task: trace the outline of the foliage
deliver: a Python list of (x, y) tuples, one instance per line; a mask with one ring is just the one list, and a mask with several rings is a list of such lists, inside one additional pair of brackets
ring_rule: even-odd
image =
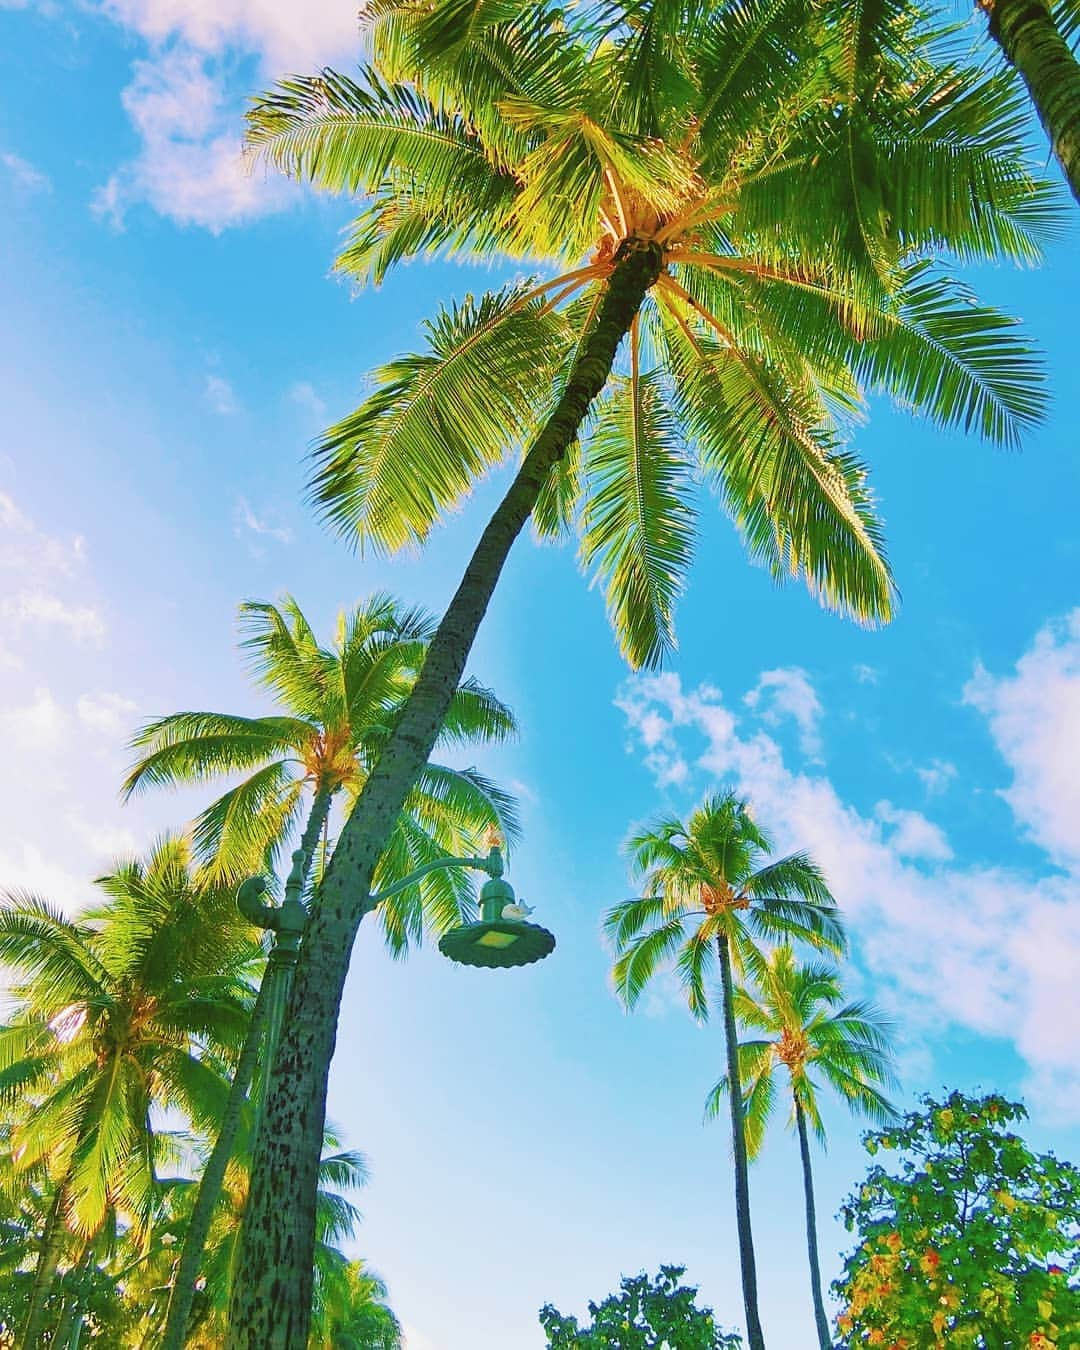
[(900, 1350), (1018, 1347), (1043, 1350), (1080, 1344), (1080, 1170), (1050, 1154), (1036, 1155), (1008, 1126), (1027, 1117), (1023, 1107), (994, 1094), (972, 1098), (956, 1090), (941, 1102), (925, 1096), (922, 1110), (908, 1114), (898, 1126), (865, 1137), (868, 1152), (897, 1152), (893, 1170), (877, 1163), (841, 1210), (845, 1223), (860, 1238), (833, 1290), (846, 1306), (837, 1324), (852, 1346), (881, 1345)]
[[(862, 1000), (845, 1004), (838, 971), (819, 962), (800, 966), (790, 945), (782, 944), (766, 957), (752, 986), (741, 985), (735, 992), (734, 1008), (737, 1021), (745, 1028), (765, 1034), (739, 1043), (739, 1065), (744, 1094), (743, 1118), (749, 1158), (759, 1155), (776, 1101), (775, 1075), (783, 1064), (790, 1096), (792, 1125), (798, 1106), (823, 1143), (826, 1134), (818, 1100), (823, 1082), (852, 1110), (882, 1124), (895, 1114), (878, 1087), (893, 1080), (888, 1049), (890, 1026), (872, 1005)], [(726, 1076), (711, 1090), (705, 1107), (708, 1118), (718, 1116), (727, 1086)]]
[(314, 1313), (309, 1347), (313, 1350), (403, 1350), (402, 1328), (388, 1304), (386, 1284), (360, 1261), (341, 1264), (327, 1280), (322, 1298)]
[[(379, 593), (339, 616), (333, 645), (322, 645), (294, 599), (286, 597), (280, 606), (250, 602), (239, 608), (245, 646), (255, 678), (278, 701), (280, 712), (255, 718), (205, 712), (182, 712), (159, 718), (140, 729), (132, 742), (139, 755), (124, 784), (125, 795), (151, 787), (214, 782), (237, 772), (244, 776), (199, 815), (193, 831), (199, 854), (212, 876), (235, 880), (272, 864), (298, 825), (306, 796), (340, 797), (351, 810), (414, 685), (434, 626), (429, 617)], [(431, 762), (423, 768), (390, 837), (373, 883), (376, 890), (444, 854), (475, 854), (480, 836), (490, 826), (513, 838), (518, 828), (513, 799), (478, 770)], [(435, 872), (379, 907), (389, 947), (398, 956), (421, 937), (425, 921), (440, 931), (470, 916), (470, 881), (461, 870)], [(438, 744), (443, 750), (504, 741), (516, 732), (513, 715), (487, 688), (467, 678), (454, 694)]]
[(694, 553), (701, 482), (723, 502), (753, 555), (779, 578), (800, 577), (825, 604), (871, 624), (889, 619), (896, 599), (877, 508), (849, 436), (867, 397), (878, 391), (935, 420), (1010, 445), (1041, 415), (1040, 361), (1009, 318), (979, 303), (946, 270), (955, 259), (1035, 260), (1058, 219), (1053, 189), (1028, 161), (1021, 99), (1007, 76), (986, 74), (949, 50), (931, 13), (917, 4), (822, 2), (810, 22), (799, 0), (739, 0), (683, 6), (651, 0), (576, 6), (377, 0), (362, 11), (370, 64), (353, 76), (331, 71), (286, 79), (256, 102), (248, 118), (248, 142), (279, 170), (364, 201), (337, 267), (359, 284), (378, 283), (401, 261), (435, 254), (488, 264), (513, 259), (545, 277), (446, 307), (428, 324), (426, 348), (380, 368), (371, 395), (327, 431), (317, 449), (313, 493), (330, 522), (357, 545), (393, 550), (420, 543), (483, 474), (532, 441), (566, 387), (610, 281), (628, 247), (659, 250), (661, 273), (632, 325), (625, 365), (609, 376), (582, 438), (550, 473), (533, 517), (541, 533), (577, 532), (585, 565), (603, 587), (622, 651), (634, 666), (656, 664), (674, 644), (674, 607)]
[(708, 796), (685, 823), (672, 815), (650, 823), (632, 837), (629, 846), (635, 871), (642, 880), (644, 894), (615, 905), (605, 918), (605, 931), (617, 952), (612, 974), (618, 994), (632, 1008), (653, 976), (672, 959), (691, 1014), (702, 1021), (709, 1016), (708, 981), (715, 969), (718, 940), (722, 940), (737, 971), (763, 971), (762, 940), (790, 938), (837, 953), (845, 947), (840, 916), (821, 872), (808, 856), (800, 853), (770, 861), (771, 840), (754, 819), (747, 804), (730, 791)]
[(563, 1315), (549, 1304), (541, 1310), (540, 1321), (548, 1339), (549, 1350), (674, 1350), (737, 1350), (742, 1343), (738, 1335), (720, 1330), (710, 1309), (697, 1307), (697, 1289), (680, 1284), (685, 1267), (663, 1266), (656, 1277), (642, 1275), (622, 1278), (619, 1293), (607, 1296), (600, 1304), (589, 1302), (590, 1326), (580, 1327), (577, 1318)]

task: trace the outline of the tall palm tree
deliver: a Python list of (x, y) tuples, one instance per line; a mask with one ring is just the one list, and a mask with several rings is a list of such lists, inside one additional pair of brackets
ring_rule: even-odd
[[(347, 811), (358, 796), (415, 683), (434, 626), (420, 611), (404, 609), (389, 596), (377, 594), (339, 617), (333, 646), (323, 647), (294, 599), (286, 597), (281, 606), (250, 602), (239, 607), (244, 646), (258, 681), (277, 699), (281, 712), (257, 718), (205, 712), (181, 712), (157, 719), (139, 730), (132, 745), (141, 755), (123, 784), (125, 797), (148, 787), (211, 782), (238, 772), (246, 775), (202, 812), (193, 830), (210, 877), (234, 881), (262, 867), (272, 867), (307, 809), (300, 840), (309, 870), (319, 851), (325, 860), (331, 807), (340, 795)], [(513, 800), (477, 770), (427, 762), (410, 791), (372, 880), (380, 890), (441, 855), (473, 852), (484, 829), (516, 832)], [(194, 1284), (259, 1053), (266, 1010), (261, 990), (187, 1233), (161, 1350), (180, 1350), (195, 1292)], [(432, 872), (379, 907), (386, 939), (393, 954), (401, 955), (428, 923), (439, 932), (463, 920), (471, 900), (466, 876), (447, 870)], [(512, 714), (488, 689), (468, 678), (450, 700), (439, 741), (445, 748), (505, 740), (516, 731)]]
[[(573, 6), (462, 0), (378, 0), (364, 10), (373, 66), (354, 79), (332, 72), (286, 81), (254, 105), (248, 127), (252, 146), (283, 171), (366, 200), (339, 265), (359, 282), (378, 279), (400, 260), (433, 253), (537, 267), (547, 278), (451, 307), (430, 323), (428, 350), (385, 366), (370, 397), (323, 438), (313, 489), (331, 521), (351, 540), (386, 550), (424, 541), (435, 519), (491, 467), (527, 448), (432, 641), (417, 685), (340, 838), (300, 960), (277, 1062), (286, 1077), (271, 1091), (230, 1335), (232, 1347), (305, 1345), (315, 1169), (342, 985), (373, 873), (400, 808), (429, 755), (511, 546), (530, 518), (547, 534), (581, 521), (584, 556), (604, 581), (622, 645), (632, 663), (655, 663), (671, 640), (672, 608), (693, 548), (692, 467), (721, 495), (755, 555), (780, 575), (801, 576), (827, 604), (871, 623), (889, 618), (894, 590), (863, 469), (842, 435), (865, 390), (882, 389), (938, 421), (1009, 443), (1041, 412), (1038, 363), (1007, 320), (948, 279), (931, 258), (1034, 258), (1053, 211), (1048, 188), (1026, 166), (1011, 83), (939, 58), (918, 11), (891, 0), (866, 6), (823, 0), (811, 24), (798, 0), (724, 0), (710, 5), (648, 0)], [(626, 364), (615, 374), (616, 355), (629, 337)], [(579, 437), (591, 408), (597, 434)]]
[(402, 1328), (387, 1301), (387, 1288), (381, 1278), (360, 1262), (344, 1262), (335, 1274), (326, 1291), (322, 1306), (314, 1311), (311, 1350), (403, 1350)]
[(183, 838), (166, 838), (154, 847), (145, 861), (129, 860), (98, 881), (105, 902), (74, 921), (41, 897), (20, 893), (0, 896), (0, 960), (13, 974), (13, 1015), (0, 1030), (0, 1102), (20, 1107), (10, 1141), (15, 1168), (47, 1174), (51, 1201), (41, 1237), (21, 1345), (37, 1347), (43, 1309), (62, 1253), (80, 1252), (117, 1210), (139, 1240), (146, 1240), (155, 1201), (156, 1168), (163, 1145), (151, 1122), (151, 1111), (176, 1107), (199, 1128), (209, 1128), (221, 1111), (229, 1087), (220, 1065), (234, 1057), (244, 1036), (253, 994), (249, 979), (261, 963), (262, 949), (234, 920), (234, 898), (227, 889), (194, 885), (190, 849)]
[(988, 19), (989, 32), (1007, 61), (1022, 78), (1076, 201), (1080, 205), (1080, 65), (1076, 53), (1076, 40), (1080, 25), (1080, 9), (1075, 0), (976, 0)]
[[(815, 1321), (821, 1350), (833, 1350), (821, 1287), (808, 1126), (824, 1141), (825, 1131), (819, 1107), (820, 1078), (846, 1102), (850, 1110), (882, 1124), (896, 1114), (880, 1087), (894, 1081), (889, 1052), (890, 1026), (873, 1006), (863, 1001), (845, 1003), (837, 970), (822, 964), (800, 965), (790, 944), (779, 945), (754, 972), (754, 987), (739, 986), (733, 995), (736, 1022), (763, 1035), (739, 1043), (737, 1059), (743, 1096), (743, 1120), (747, 1155), (752, 1160), (760, 1151), (776, 1099), (775, 1075), (782, 1063), (786, 1070), (794, 1125), (798, 1135), (803, 1172), (808, 1252)], [(711, 1117), (718, 1115), (730, 1081), (727, 1075), (718, 1082), (707, 1099), (706, 1112)]]
[[(709, 975), (719, 967), (728, 1079), (739, 1085), (734, 975), (764, 970), (765, 960), (758, 945), (762, 939), (793, 938), (837, 953), (844, 947), (843, 929), (833, 899), (818, 867), (803, 853), (768, 862), (771, 843), (742, 800), (729, 792), (708, 796), (686, 823), (672, 816), (659, 819), (632, 837), (629, 845), (635, 871), (643, 882), (643, 894), (614, 906), (605, 918), (605, 930), (616, 952), (613, 974), (616, 991), (630, 1009), (656, 973), (672, 959), (691, 1014), (703, 1022), (709, 1015)], [(756, 1266), (752, 1235), (741, 1091), (731, 1094), (731, 1127), (734, 1158), (736, 1213), (745, 1316), (750, 1350), (764, 1350), (757, 1300)]]

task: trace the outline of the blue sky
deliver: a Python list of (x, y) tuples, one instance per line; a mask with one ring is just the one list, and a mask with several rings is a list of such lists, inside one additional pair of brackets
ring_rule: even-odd
[[(983, 269), (979, 291), (1023, 317), (1046, 350), (1055, 400), (1051, 418), (1018, 455), (998, 452), (876, 406), (859, 443), (872, 465), (905, 603), (887, 632), (864, 633), (747, 565), (731, 526), (716, 512), (679, 611), (680, 650), (661, 677), (629, 678), (570, 549), (519, 544), (475, 651), (472, 668), (518, 710), (524, 736), (484, 764), (521, 793), (526, 831), (511, 877), (560, 940), (553, 959), (517, 974), (460, 970), (426, 949), (397, 966), (362, 932), (348, 989), (331, 1091), (333, 1117), (373, 1164), (360, 1249), (386, 1276), (415, 1350), (528, 1350), (543, 1343), (534, 1316), (545, 1300), (575, 1311), (630, 1271), (678, 1260), (729, 1324), (739, 1322), (727, 1146), (721, 1129), (701, 1126), (702, 1097), (720, 1072), (720, 1028), (694, 1028), (664, 986), (631, 1018), (612, 999), (598, 919), (629, 887), (619, 848), (632, 824), (662, 809), (688, 810), (706, 787), (737, 782), (782, 846), (810, 847), (825, 865), (849, 917), (856, 952), (849, 979), (898, 1018), (905, 1096), (953, 1083), (1025, 1094), (1034, 1138), (1068, 1156), (1080, 1153), (1075, 991), (1080, 980), (1080, 551), (1074, 317), (1080, 261), (1075, 228), (1036, 273)], [(361, 562), (321, 529), (302, 504), (305, 446), (326, 420), (356, 401), (370, 367), (416, 342), (418, 322), (442, 299), (485, 286), (485, 276), (419, 265), (356, 299), (326, 275), (347, 205), (309, 197), (236, 166), (242, 97), (272, 74), (354, 54), (352, 4), (243, 0), (117, 0), (99, 5), (0, 3), (0, 212), (0, 373), (6, 429), (0, 456), (0, 718), (9, 769), (1, 782), (0, 882), (34, 887), (77, 907), (108, 860), (190, 815), (197, 795), (116, 803), (126, 736), (140, 719), (182, 707), (260, 710), (233, 649), (236, 602), (292, 591), (317, 622), (377, 587), (440, 610), (502, 480), (487, 482), (417, 558)], [(801, 1350), (809, 1341), (796, 1149), (780, 1129), (752, 1178), (766, 1326), (772, 1350)], [(832, 1110), (830, 1152), (818, 1162), (823, 1258), (830, 1279), (845, 1235), (827, 1220), (864, 1167), (857, 1129)]]

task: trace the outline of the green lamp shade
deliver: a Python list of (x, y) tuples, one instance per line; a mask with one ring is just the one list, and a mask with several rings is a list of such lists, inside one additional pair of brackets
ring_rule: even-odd
[(439, 949), (446, 957), (460, 964), (491, 968), (507, 968), (531, 964), (548, 956), (556, 946), (554, 934), (540, 926), (525, 922), (498, 919), (473, 923), (449, 930), (439, 941)]

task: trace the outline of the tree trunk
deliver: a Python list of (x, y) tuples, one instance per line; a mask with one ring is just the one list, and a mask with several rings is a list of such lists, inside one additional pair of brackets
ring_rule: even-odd
[(822, 1294), (811, 1161), (805, 1114), (797, 1095), (794, 1102), (803, 1172), (806, 1219), (806, 1230), (813, 1305), (820, 1350), (834, 1350)]
[(67, 1176), (59, 1183), (43, 1230), (39, 1255), (31, 1288), (27, 1313), (20, 1341), (21, 1350), (38, 1350), (42, 1334), (46, 1300), (54, 1281), (66, 1234), (62, 1213), (67, 1181)]
[[(181, 1350), (185, 1342), (195, 1287), (211, 1222), (219, 1200), (228, 1163), (231, 1159), (248, 1092), (256, 1067), (275, 982), (285, 977), (287, 971), (267, 966), (233, 1077), (218, 1135), (199, 1184), (171, 1294), (161, 1350)], [(300, 846), (306, 852), (305, 880), (311, 869), (319, 837), (329, 813), (332, 794), (321, 788), (315, 795)]]
[(250, 1194), (230, 1312), (226, 1350), (305, 1350), (310, 1314), (317, 1173), (323, 1138), (327, 1077), (335, 1044), (339, 1007), (355, 935), (366, 910), (372, 874), (406, 798), (430, 754), (510, 548), (528, 520), (549, 473), (571, 447), (589, 407), (609, 377), (620, 344), (661, 267), (660, 251), (652, 246), (625, 248), (613, 271), (594, 326), (585, 341), (551, 417), (533, 443), (509, 489), (484, 530), (458, 588), (432, 640), (414, 690), (342, 833), (320, 888), (319, 901), (301, 946), (286, 1022), (272, 1069), (272, 1086), (256, 1145)]
[(736, 1213), (742, 1286), (749, 1350), (766, 1350), (759, 1316), (755, 1259), (750, 1213), (747, 1154), (743, 1120), (743, 1102), (741, 1078), (738, 1060), (738, 1043), (734, 1007), (732, 971), (728, 939), (719, 935), (717, 943), (721, 976), (731, 1125), (734, 1160)]
[(1076, 201), (1080, 204), (1080, 65), (1055, 23), (1049, 0), (979, 0), (989, 16), (989, 31), (1008, 61), (1021, 75)]

